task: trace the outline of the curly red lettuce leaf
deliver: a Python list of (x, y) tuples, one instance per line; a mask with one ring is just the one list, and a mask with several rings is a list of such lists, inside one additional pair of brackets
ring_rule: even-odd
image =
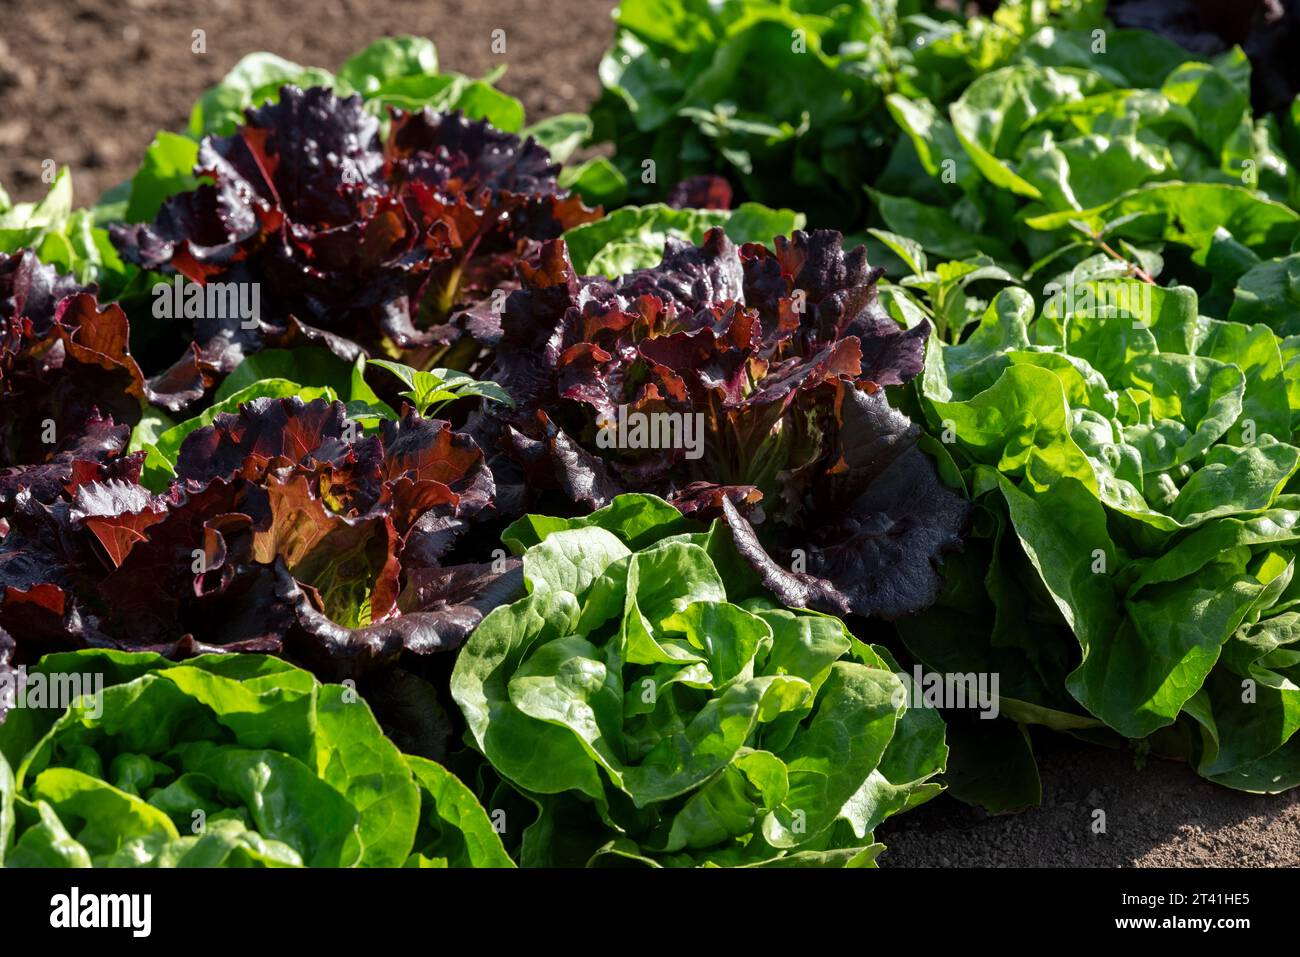
[(23, 250), (13, 256), (0, 255), (0, 395), (4, 396), (0, 465), (29, 465), (61, 450), (50, 448), (76, 438), (86, 422), (100, 416), (128, 426), (138, 421), (143, 401), (175, 412), (202, 393), (201, 383), (180, 375), (146, 381), (130, 349), (130, 329), (127, 316), (118, 304), (99, 305), (92, 287), (82, 286), (38, 261), (30, 251)]
[(363, 674), (406, 653), (421, 655), (458, 646), (501, 595), (518, 589), (517, 570), (512, 562), (444, 567), (441, 563), (472, 524), (492, 514), (493, 482), (478, 446), (444, 422), (424, 419), (410, 410), (369, 437), (347, 418), (342, 402), (258, 399), (190, 434), (182, 445), (175, 482), (159, 496), (127, 478), (90, 479), (52, 503), (41, 503), (28, 491), (19, 494), (9, 533), (0, 541), (0, 628), (17, 636), (16, 659), (24, 663), (52, 650), (93, 646), (155, 651), (173, 657), (220, 651), (255, 651), (286, 655), (334, 678)]
[(492, 345), (500, 331), (491, 311), (468, 309), (500, 282), (511, 277), (518, 252), (598, 215), (557, 186), (558, 169), (541, 146), (460, 115), (394, 111), (387, 140), (381, 143), (379, 122), (365, 110), (359, 96), (342, 99), (321, 87), (303, 91), (289, 85), (275, 102), (247, 112), (247, 121), (230, 136), (204, 138), (194, 174), (212, 181), (166, 201), (152, 224), (114, 228), (113, 239), (127, 260), (156, 269), (170, 268), (194, 283), (257, 283), (258, 315), (206, 315), (194, 320), (195, 355), (181, 360), (186, 371), (196, 366), (210, 382), (261, 348), (308, 342), (323, 345), (349, 361), (361, 353), (401, 352), (408, 365), (472, 365), (481, 348)]
[[(933, 464), (918, 447), (921, 431), (885, 400), (884, 387), (906, 383), (921, 370), (928, 325), (902, 329), (878, 305), (875, 284), (881, 272), (868, 266), (863, 248), (845, 252), (839, 233), (823, 231), (777, 239), (774, 251), (753, 243), (737, 249), (718, 228), (698, 246), (669, 239), (661, 265), (611, 280), (575, 276), (562, 241), (544, 244), (536, 262), (521, 266), (522, 288), (506, 301), (499, 352), (490, 376), (516, 397), (516, 410), (494, 410), (474, 421), (473, 431), (493, 453), (492, 468), (502, 482), (515, 482), (522, 494), (553, 491), (590, 508), (603, 506), (624, 489), (654, 491), (701, 520), (724, 516), (748, 547), (741, 550), (771, 591), (788, 605), (895, 618), (926, 608), (938, 595), (941, 556), (958, 546), (969, 506), (939, 481)], [(638, 423), (660, 427), (658, 442), (634, 435)]]
[(33, 464), (8, 467), (0, 470), (0, 515), (11, 513), (19, 493), (27, 492), (38, 502), (51, 503), (66, 494), (72, 494), (82, 485), (92, 482), (119, 479), (134, 483), (139, 480), (143, 458), (143, 453), (126, 453), (131, 431), (128, 425), (119, 425), (93, 414), (76, 433), (57, 445), (43, 460)]
[(94, 288), (79, 284), (74, 277), (59, 274), (53, 267), (42, 263), (33, 251), (22, 249), (11, 255), (0, 252), (0, 321), (9, 322), (24, 317), (31, 321), (35, 334), (42, 335), (47, 331), (54, 318), (55, 309), (64, 298), (79, 292), (93, 292)]
[(50, 502), (83, 482), (138, 475), (139, 457), (124, 455), (132, 426), (139, 420), (143, 400), (167, 400), (148, 385), (129, 349), (129, 329), (125, 313), (115, 304), (100, 309), (91, 292), (37, 261), (28, 250), (11, 257), (0, 254), (0, 517), (11, 513), (18, 494), (29, 489), (38, 501)]

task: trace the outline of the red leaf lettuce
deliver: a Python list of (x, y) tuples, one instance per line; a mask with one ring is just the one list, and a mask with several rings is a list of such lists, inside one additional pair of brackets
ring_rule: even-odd
[[(940, 556), (957, 545), (968, 505), (939, 481), (934, 465), (918, 447), (921, 430), (886, 401), (884, 388), (909, 381), (921, 369), (928, 325), (902, 329), (878, 306), (875, 283), (881, 271), (868, 267), (864, 248), (845, 253), (839, 233), (821, 231), (777, 239), (775, 253), (756, 243), (736, 248), (718, 228), (698, 246), (669, 239), (662, 264), (612, 280), (574, 275), (563, 241), (545, 243), (535, 264), (521, 265), (523, 287), (507, 300), (493, 378), (515, 396), (517, 410), (491, 409), (472, 428), (494, 451), (500, 501), (513, 503), (541, 489), (556, 490), (590, 508), (602, 507), (623, 489), (657, 492), (697, 518), (724, 517), (761, 580), (787, 605), (894, 618), (923, 609), (937, 597)], [(698, 458), (683, 440), (658, 448), (627, 448), (633, 414), (697, 416), (704, 432)]]
[(518, 578), (516, 563), (442, 566), (441, 562), (471, 523), (492, 513), (493, 479), (475, 442), (442, 421), (423, 419), (410, 410), (372, 436), (361, 435), (340, 402), (258, 399), (190, 434), (180, 449), (176, 481), (160, 496), (137, 484), (135, 474), (84, 481), (47, 504), (28, 491), (18, 494), (9, 532), (0, 542), (0, 631), (11, 636), (15, 663), (29, 662), (52, 650), (92, 646), (155, 651), (177, 658), (215, 651), (254, 651), (286, 655), (332, 677), (360, 675), (407, 652), (421, 654), (457, 647), (486, 611), (512, 594)]
[(360, 96), (339, 98), (326, 89), (285, 86), (278, 101), (246, 112), (247, 121), (230, 136), (203, 139), (194, 174), (212, 181), (166, 200), (152, 224), (113, 228), (113, 239), (126, 259), (153, 269), (168, 267), (195, 283), (258, 283), (257, 316), (204, 315), (193, 320), (196, 350), (178, 363), (185, 379), (201, 373), (209, 383), (264, 346), (314, 342), (351, 361), (360, 352), (401, 352), (408, 365), (471, 365), (480, 345), (491, 345), (499, 331), (490, 309), (453, 317), (456, 306), (471, 304), (512, 273), (516, 252), (598, 215), (557, 187), (558, 169), (542, 146), (456, 114), (393, 112), (387, 139), (381, 142), (379, 121), (364, 110)]

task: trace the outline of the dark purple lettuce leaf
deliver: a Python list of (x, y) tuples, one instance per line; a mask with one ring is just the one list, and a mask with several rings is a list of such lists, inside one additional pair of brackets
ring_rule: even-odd
[[(560, 191), (558, 185), (559, 164), (552, 163), (548, 152), (530, 137), (523, 141), (484, 122), (468, 120), (460, 112), (439, 114), (426, 109), (413, 113), (395, 113), (384, 153), (391, 180), (423, 183), (443, 198), (472, 199), (485, 190), (493, 195), (487, 201), (501, 203), (506, 210), (517, 211), (532, 205), (544, 209), (554, 207), (551, 201)], [(551, 221), (552, 235), (537, 238), (555, 238), (560, 223)]]
[(642, 295), (654, 295), (667, 306), (683, 310), (689, 310), (715, 303), (744, 302), (744, 268), (735, 246), (720, 228), (708, 230), (700, 246), (671, 237), (666, 240), (664, 256), (659, 266), (632, 271), (613, 283), (615, 294), (629, 300)]
[[(588, 508), (601, 507), (621, 491), (651, 491), (666, 497), (688, 516), (728, 519), (759, 576), (786, 604), (896, 618), (931, 604), (941, 587), (937, 569), (945, 553), (957, 547), (968, 509), (964, 500), (939, 482), (933, 463), (916, 447), (921, 431), (885, 401), (884, 387), (906, 383), (921, 370), (928, 325), (902, 329), (878, 304), (875, 284), (881, 272), (870, 267), (862, 247), (845, 253), (839, 233), (823, 231), (777, 239), (774, 252), (754, 243), (738, 249), (716, 228), (697, 246), (669, 239), (661, 266), (634, 271), (615, 281), (574, 276), (562, 242), (545, 243), (535, 263), (521, 266), (521, 287), (506, 303), (496, 361), (489, 375), (517, 398), (515, 410), (494, 409), (472, 424), (500, 479), (513, 469), (523, 493), (553, 490)], [(702, 425), (701, 445), (638, 449), (609, 437), (621, 418), (634, 413), (671, 416)]]
[(197, 283), (257, 283), (260, 302), (256, 322), (235, 316), (209, 316), (193, 321), (198, 354), (180, 363), (187, 374), (195, 364), (209, 382), (261, 348), (310, 342), (323, 345), (349, 361), (362, 352), (399, 353), (407, 364), (472, 366), (480, 350), (500, 334), (490, 316), (470, 308), (513, 273), (516, 258), (533, 240), (550, 238), (599, 214), (558, 188), (556, 167), (542, 147), (461, 115), (394, 112), (387, 142), (380, 143), (378, 121), (364, 110), (360, 96), (341, 99), (321, 87), (305, 91), (289, 86), (278, 101), (247, 112), (247, 122), (230, 137), (207, 137), (201, 145), (195, 174), (212, 182), (168, 199), (152, 224), (113, 228), (113, 239), (126, 259), (153, 269), (169, 268)]
[[(769, 567), (774, 580), (764, 582), (784, 603), (797, 606), (799, 597), (816, 599), (808, 607), (844, 607), (845, 611), (896, 619), (933, 603), (942, 586), (935, 559), (958, 545), (957, 532), (964, 526), (969, 508), (967, 502), (941, 484), (933, 464), (917, 446), (922, 430), (886, 402), (882, 392), (870, 393), (841, 384), (836, 404), (840, 421), (832, 452), (836, 465), (826, 474), (818, 474), (800, 489), (807, 516), (807, 540), (799, 542), (807, 575)], [(830, 582), (841, 597), (818, 591)], [(726, 517), (735, 530), (734, 509)]]
[(32, 251), (24, 249), (12, 255), (0, 252), (0, 321), (9, 322), (24, 317), (31, 321), (35, 335), (45, 335), (53, 321), (57, 306), (64, 298), (79, 292), (94, 293), (94, 287), (81, 286), (73, 277), (58, 274), (54, 268), (41, 262)]
[(125, 313), (118, 304), (100, 305), (94, 297), (94, 287), (84, 287), (39, 261), (32, 252), (23, 249), (13, 256), (0, 255), (0, 468), (5, 474), (0, 502), (11, 502), (13, 493), (25, 483), (16, 473), (27, 467), (42, 469), (46, 478), (64, 473), (75, 461), (99, 461), (119, 454), (126, 442), (106, 444), (96, 436), (104, 422), (129, 430), (140, 418), (142, 400), (176, 412), (204, 393), (200, 370), (183, 364), (147, 382), (130, 350), (130, 327)]
[(134, 482), (138, 481), (143, 455), (139, 453), (125, 454), (131, 430), (127, 425), (118, 425), (95, 414), (88, 418), (83, 428), (58, 445), (43, 461), (33, 464), (0, 469), (0, 514), (9, 514), (19, 493), (28, 490), (35, 500), (48, 503), (88, 482), (119, 478)]
[(143, 401), (168, 399), (150, 388), (129, 350), (129, 327), (124, 311), (115, 304), (100, 308), (92, 295), (24, 252), (12, 257), (0, 257), (0, 518), (12, 512), (18, 494), (29, 489), (37, 501), (49, 503), (82, 482), (120, 477), (130, 479), (139, 473), (140, 457), (124, 454), (132, 426), (139, 420)]

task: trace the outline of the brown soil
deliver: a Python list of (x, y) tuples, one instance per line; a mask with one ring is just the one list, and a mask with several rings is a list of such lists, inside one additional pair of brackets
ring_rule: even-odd
[[(1255, 867), (1300, 866), (1300, 790), (1277, 796), (1262, 796), (1232, 791), (1201, 779), (1185, 764), (1152, 758), (1140, 763), (1133, 752), (1089, 745), (1064, 735), (1043, 732), (1033, 735), (1043, 788), (1043, 805), (1021, 814), (992, 816), (945, 796), (888, 822), (876, 835), (890, 849), (879, 859), (881, 866), (991, 867)], [(1093, 833), (1097, 809), (1104, 812), (1105, 833)]]
[[(298, 62), (333, 69), (375, 37), (398, 33), (423, 34), (436, 42), (443, 67), (478, 76), (505, 61), (510, 67), (500, 87), (523, 100), (531, 120), (567, 110), (584, 110), (598, 90), (597, 63), (612, 34), (608, 0), (328, 0), (297, 4), (247, 0), (210, 0), (199, 13), (180, 0), (0, 0), (0, 179), (16, 201), (43, 196), (41, 162), (48, 158), (72, 167), (78, 198), (84, 204), (132, 174), (155, 130), (182, 128), (194, 99), (250, 50), (269, 50)], [(945, 797), (887, 824), (879, 835), (891, 847), (881, 862), (887, 866), (1223, 866), (1300, 865), (1300, 794), (1268, 798), (1240, 794), (1203, 782), (1184, 766), (1153, 760), (1138, 770), (1131, 754), (1087, 746), (1059, 736), (1037, 737), (1044, 791), (1043, 807), (1014, 817), (992, 817)], [(507, 30), (507, 54), (491, 53), (491, 32), (499, 27)], [(191, 53), (191, 30), (206, 30), (207, 53)], [(1107, 834), (1092, 834), (1093, 811), (1106, 811)]]
[[(268, 2), (264, 0), (209, 0), (201, 5), (179, 0), (0, 0), (0, 181), (15, 201), (39, 199), (48, 187), (40, 180), (44, 159), (71, 167), (78, 202), (87, 203), (134, 173), (143, 152), (157, 129), (183, 129), (193, 101), (247, 53), (265, 49), (302, 64), (337, 69), (350, 55), (384, 34), (426, 35), (437, 44), (441, 68), (478, 76), (505, 62), (509, 67), (499, 86), (524, 102), (530, 121), (564, 111), (584, 111), (598, 91), (597, 64), (613, 33), (609, 0), (320, 0), (316, 2)], [(492, 31), (506, 30), (506, 54), (492, 53)], [(206, 54), (192, 53), (192, 30), (205, 30)]]

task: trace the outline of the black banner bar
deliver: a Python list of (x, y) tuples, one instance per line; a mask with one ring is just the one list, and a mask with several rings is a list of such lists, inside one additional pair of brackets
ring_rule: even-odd
[(92, 937), (122, 946), (161, 944), (367, 943), (428, 935), (431, 946), (470, 934), (497, 943), (512, 937), (533, 941), (564, 926), (611, 931), (617, 941), (654, 928), (683, 942), (694, 924), (701, 933), (765, 940), (774, 933), (815, 934), (886, 924), (923, 946), (938, 934), (1040, 934), (1080, 939), (1198, 935), (1226, 943), (1242, 934), (1287, 932), (1294, 926), (1294, 873), (1258, 870), (881, 870), (871, 871), (439, 871), (433, 870), (319, 871), (0, 870), (5, 943)]

